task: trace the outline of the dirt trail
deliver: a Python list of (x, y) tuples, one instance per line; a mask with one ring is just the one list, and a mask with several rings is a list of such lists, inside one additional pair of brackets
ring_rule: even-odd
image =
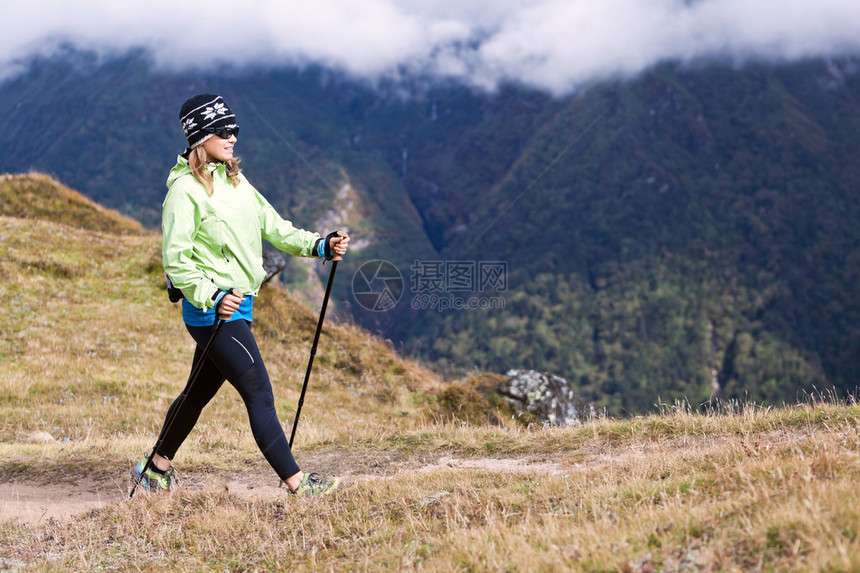
[[(34, 483), (30, 480), (16, 479), (0, 484), (0, 520), (36, 525), (52, 518), (63, 520), (85, 512), (125, 500), (128, 494), (130, 479), (116, 477), (106, 479), (99, 483), (83, 480), (43, 483)], [(552, 461), (503, 458), (463, 458), (443, 457), (415, 460), (349, 460), (330, 458), (326, 456), (313, 456), (308, 466), (328, 474), (341, 476), (345, 486), (368, 480), (389, 478), (404, 472), (430, 472), (451, 469), (480, 469), (497, 472), (555, 475), (563, 473), (561, 465)], [(179, 488), (195, 491), (229, 491), (242, 499), (253, 501), (272, 499), (285, 495), (285, 490), (278, 487), (278, 480), (267, 467), (257, 467), (241, 473), (196, 473), (179, 475)]]
[(115, 488), (94, 491), (84, 490), (83, 485), (74, 484), (64, 485), (33, 485), (29, 483), (13, 483), (0, 484), (0, 520), (5, 521), (11, 520), (24, 523), (35, 524), (51, 518), (65, 518), (110, 504), (124, 498), (127, 494), (122, 490)]

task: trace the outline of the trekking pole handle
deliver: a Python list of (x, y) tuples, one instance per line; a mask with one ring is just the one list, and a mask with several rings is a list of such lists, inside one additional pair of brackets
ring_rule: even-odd
[[(338, 243), (339, 242), (344, 239), (348, 239), (349, 238), (346, 232), (342, 231), (337, 231), (337, 237), (335, 237), (339, 239)], [(337, 262), (342, 260), (342, 256), (337, 254), (334, 254), (332, 258), (330, 260), (333, 262)]]
[(226, 297), (230, 295), (241, 300), (244, 300), (244, 294), (239, 290), (234, 288), (225, 292), (224, 296), (220, 299), (216, 305), (215, 309), (216, 313), (216, 319), (223, 322), (229, 320), (230, 315), (226, 316), (222, 315), (221, 310), (221, 305)]

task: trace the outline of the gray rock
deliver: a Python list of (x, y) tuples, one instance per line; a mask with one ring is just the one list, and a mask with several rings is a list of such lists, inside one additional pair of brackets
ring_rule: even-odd
[(572, 426), (580, 423), (580, 412), (576, 405), (575, 395), (568, 382), (564, 379), (556, 375), (529, 370), (510, 370), (505, 374), (510, 378), (498, 386), (497, 391), (507, 399), (510, 404), (538, 418), (545, 426)]
[(264, 250), (263, 253), (263, 266), (267, 275), (263, 282), (263, 284), (267, 283), (274, 277), (279, 275), (287, 265), (287, 258), (281, 253), (276, 251)]

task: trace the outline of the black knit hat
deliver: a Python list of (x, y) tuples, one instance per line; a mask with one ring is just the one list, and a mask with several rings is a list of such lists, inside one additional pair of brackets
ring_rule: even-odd
[(189, 149), (193, 149), (211, 137), (213, 129), (232, 128), (238, 127), (233, 112), (219, 95), (209, 94), (201, 94), (188, 99), (183, 105), (180, 112), (180, 121), (189, 145)]

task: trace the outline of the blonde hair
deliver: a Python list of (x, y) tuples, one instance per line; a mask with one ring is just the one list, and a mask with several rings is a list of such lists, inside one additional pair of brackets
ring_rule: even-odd
[[(188, 159), (190, 168), (192, 173), (198, 181), (205, 186), (210, 197), (214, 191), (212, 174), (207, 167), (208, 159), (208, 155), (202, 146), (196, 146), (190, 153)], [(240, 159), (234, 158), (225, 162), (226, 169), (226, 173), (233, 183), (234, 187), (238, 186), (239, 182), (240, 166), (239, 168)]]

